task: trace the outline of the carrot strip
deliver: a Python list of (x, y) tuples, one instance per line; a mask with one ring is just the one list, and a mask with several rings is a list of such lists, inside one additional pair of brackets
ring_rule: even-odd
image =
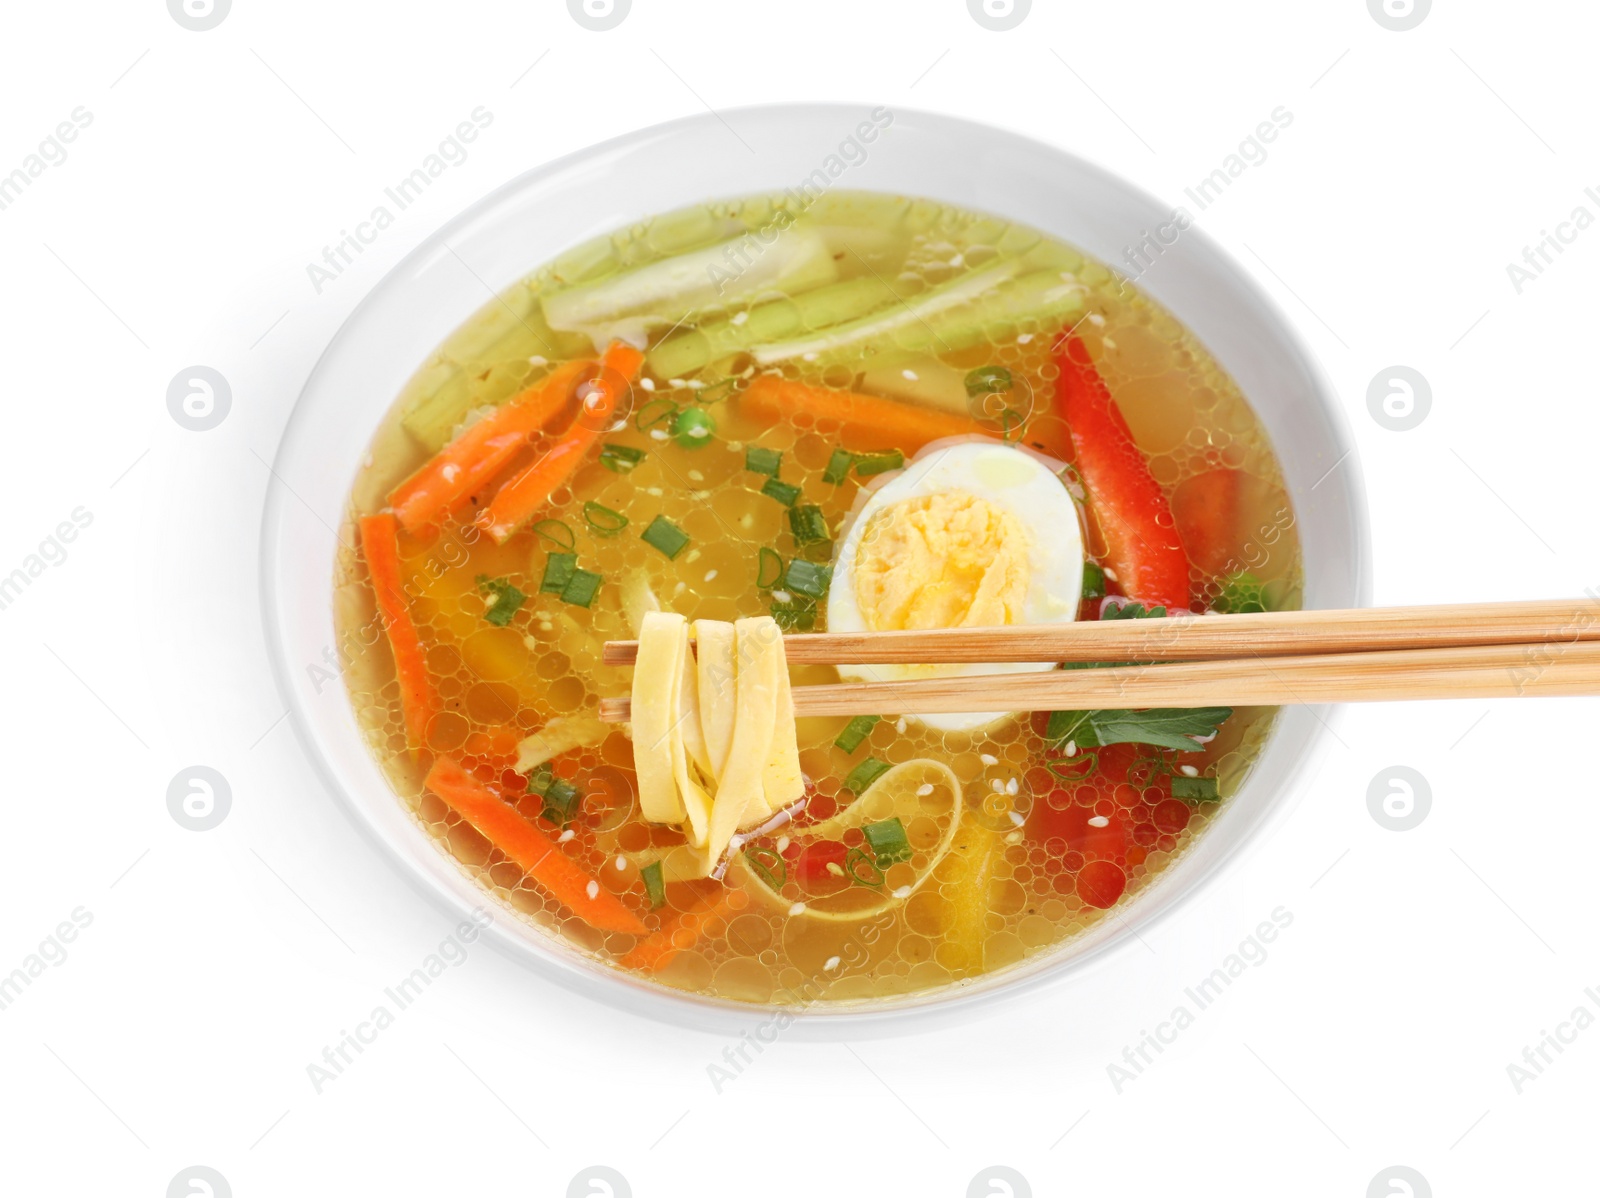
[(622, 967), (648, 972), (659, 971), (680, 953), (694, 946), (716, 921), (726, 919), (747, 904), (748, 898), (744, 891), (729, 886), (696, 908), (682, 912), (664, 921), (660, 928), (639, 942), (618, 961)]
[(391, 513), (362, 517), (359, 523), (360, 538), (378, 608), (394, 657), (409, 745), (414, 755), (425, 745), (428, 723), (440, 707), (426, 665), (425, 651), (410, 611), (404, 586), (399, 554), (397, 521)]
[(915, 450), (930, 442), (947, 437), (986, 433), (985, 429), (973, 418), (876, 396), (807, 385), (771, 374), (756, 377), (740, 398), (741, 407), (769, 423), (802, 413), (841, 425), (841, 433), (864, 448)]
[(389, 501), (405, 531), (416, 535), (440, 524), (449, 512), (481, 488), (515, 456), (539, 430), (566, 408), (574, 383), (595, 364), (588, 360), (575, 360), (558, 365), (544, 379), (473, 424), (390, 493)]
[(642, 366), (644, 355), (624, 342), (613, 342), (602, 358), (602, 373), (594, 382), (569, 430), (549, 451), (520, 470), (504, 483), (476, 522), (502, 545), (572, 477), (585, 455), (605, 430), (624, 391), (616, 377), (631, 383)]
[(425, 784), (556, 900), (598, 929), (644, 936), (647, 929), (640, 919), (613, 894), (600, 886), (598, 881), (559, 850), (555, 842), (538, 830), (454, 760), (441, 756), (435, 760)]

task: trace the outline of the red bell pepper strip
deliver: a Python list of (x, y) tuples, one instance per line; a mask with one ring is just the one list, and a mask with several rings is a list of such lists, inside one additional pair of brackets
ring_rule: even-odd
[(1088, 503), (1108, 547), (1104, 560), (1125, 595), (1148, 605), (1165, 605), (1169, 612), (1188, 611), (1190, 600), (1189, 564), (1166, 497), (1134, 441), (1125, 420), (1080, 339), (1069, 335), (1056, 345), (1055, 360), (1060, 374), (1056, 394), (1057, 411), (1069, 427), (1076, 468), (1087, 494)]

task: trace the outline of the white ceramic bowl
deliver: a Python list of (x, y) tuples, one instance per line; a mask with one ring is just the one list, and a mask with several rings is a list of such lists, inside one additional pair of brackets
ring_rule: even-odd
[[(263, 529), (263, 597), (270, 652), (295, 725), (308, 751), (360, 827), (442, 906), (458, 916), (486, 906), (493, 919), (485, 937), (543, 973), (582, 992), (645, 1013), (716, 1028), (751, 1014), (749, 1006), (696, 998), (630, 978), (580, 957), (486, 897), (402, 806), (367, 751), (342, 684), (322, 674), (335, 641), (331, 599), (335, 540), (350, 485), (379, 419), (428, 352), (488, 298), (484, 285), (501, 289), (575, 244), (652, 215), (709, 199), (789, 189), (819, 169), (845, 167), (832, 186), (928, 197), (1022, 221), (1120, 267), (1126, 248), (1171, 220), (1172, 210), (1113, 176), (1059, 149), (988, 127), (938, 115), (900, 111), (860, 154), (846, 142), (870, 116), (867, 106), (796, 105), (689, 118), (636, 132), (527, 172), (480, 201), (409, 254), (355, 309), (311, 374), (285, 432), (274, 469), (288, 485), (269, 489)], [(1304, 553), (1306, 607), (1354, 607), (1368, 602), (1368, 536), (1363, 494), (1351, 440), (1326, 381), (1277, 306), (1203, 232), (1186, 229), (1138, 282), (1195, 333), (1236, 380), (1270, 432), (1291, 491)], [(866, 1024), (876, 1031), (898, 1030), (929, 1015), (1058, 982), (1128, 942), (1197, 892), (1283, 811), (1306, 777), (1323, 731), (1322, 711), (1287, 709), (1248, 780), (1198, 841), (1115, 919), (1039, 958), (964, 986), (843, 1011), (811, 1010), (801, 1022), (828, 1035)]]

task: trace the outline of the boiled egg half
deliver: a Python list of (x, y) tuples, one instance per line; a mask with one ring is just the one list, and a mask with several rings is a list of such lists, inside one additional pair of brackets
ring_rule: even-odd
[[(828, 630), (845, 632), (1059, 623), (1075, 620), (1080, 598), (1084, 556), (1083, 534), (1074, 500), (1049, 460), (985, 437), (934, 443), (863, 496), (838, 543), (827, 605)], [(840, 677), (853, 681), (892, 681), (941, 676), (1043, 672), (1055, 662), (984, 664), (841, 664)], [(1010, 716), (1005, 711), (908, 716), (945, 731), (973, 731)]]

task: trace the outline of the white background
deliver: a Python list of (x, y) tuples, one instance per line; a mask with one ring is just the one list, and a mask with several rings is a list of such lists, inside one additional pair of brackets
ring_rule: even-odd
[[(1342, 712), (1322, 770), (1275, 836), (1154, 936), (1033, 1003), (924, 1034), (843, 1044), (778, 1042), (719, 1095), (706, 1076), (726, 1042), (590, 1006), (480, 947), (318, 1095), (306, 1068), (446, 935), (449, 927), (353, 830), (300, 752), (269, 673), (257, 606), (257, 529), (278, 435), (311, 364), (363, 292), (434, 227), (496, 185), (550, 158), (659, 119), (774, 100), (843, 99), (959, 113), (1072, 148), (1176, 204), (1280, 104), (1294, 123), (1199, 219), (1278, 300), (1327, 366), (1353, 425), (1372, 503), (1378, 603), (1573, 595), (1600, 584), (1594, 532), (1594, 317), (1600, 229), (1587, 230), (1519, 296), (1505, 267), (1600, 186), (1592, 123), (1596, 12), (1588, 4), (1443, 2), (1411, 32), (1385, 30), (1360, 1), (1037, 3), (1012, 32), (982, 29), (959, 0), (809, 0), (804, 5), (644, 0), (611, 32), (582, 29), (558, 0), (449, 4), (243, 0), (209, 33), (182, 29), (160, 1), (8, 5), (0, 38), (0, 175), (10, 171), (80, 105), (94, 120), (0, 216), (0, 316), (5, 352), (2, 575), (81, 506), (93, 521), (0, 617), (6, 696), (0, 975), (18, 966), (78, 907), (93, 921), (0, 1017), (0, 1163), (6, 1193), (162, 1195), (186, 1165), (218, 1169), (236, 1194), (561, 1194), (586, 1165), (618, 1168), (639, 1197), (700, 1193), (961, 1195), (987, 1165), (1018, 1169), (1037, 1194), (1362, 1195), (1387, 1165), (1414, 1167), (1439, 1195), (1593, 1192), (1600, 1030), (1588, 1029), (1519, 1095), (1506, 1067), (1600, 986), (1594, 927), (1594, 700), (1371, 706)], [(457, 165), (318, 295), (305, 269), (480, 104), (495, 120)], [(1294, 923), (1248, 973), (1120, 1094), (1106, 1070), (1278, 906)], [(168, 380), (197, 362), (225, 374), (234, 408), (217, 430), (185, 432), (166, 413)], [(1368, 381), (1394, 363), (1415, 367), (1432, 383), (1433, 410), (1412, 432), (1385, 430), (1367, 412)], [(1432, 811), (1413, 832), (1386, 831), (1367, 813), (1368, 782), (1394, 763), (1420, 770), (1432, 787)], [(234, 806), (215, 831), (189, 832), (167, 814), (167, 782), (195, 762), (224, 773)]]

